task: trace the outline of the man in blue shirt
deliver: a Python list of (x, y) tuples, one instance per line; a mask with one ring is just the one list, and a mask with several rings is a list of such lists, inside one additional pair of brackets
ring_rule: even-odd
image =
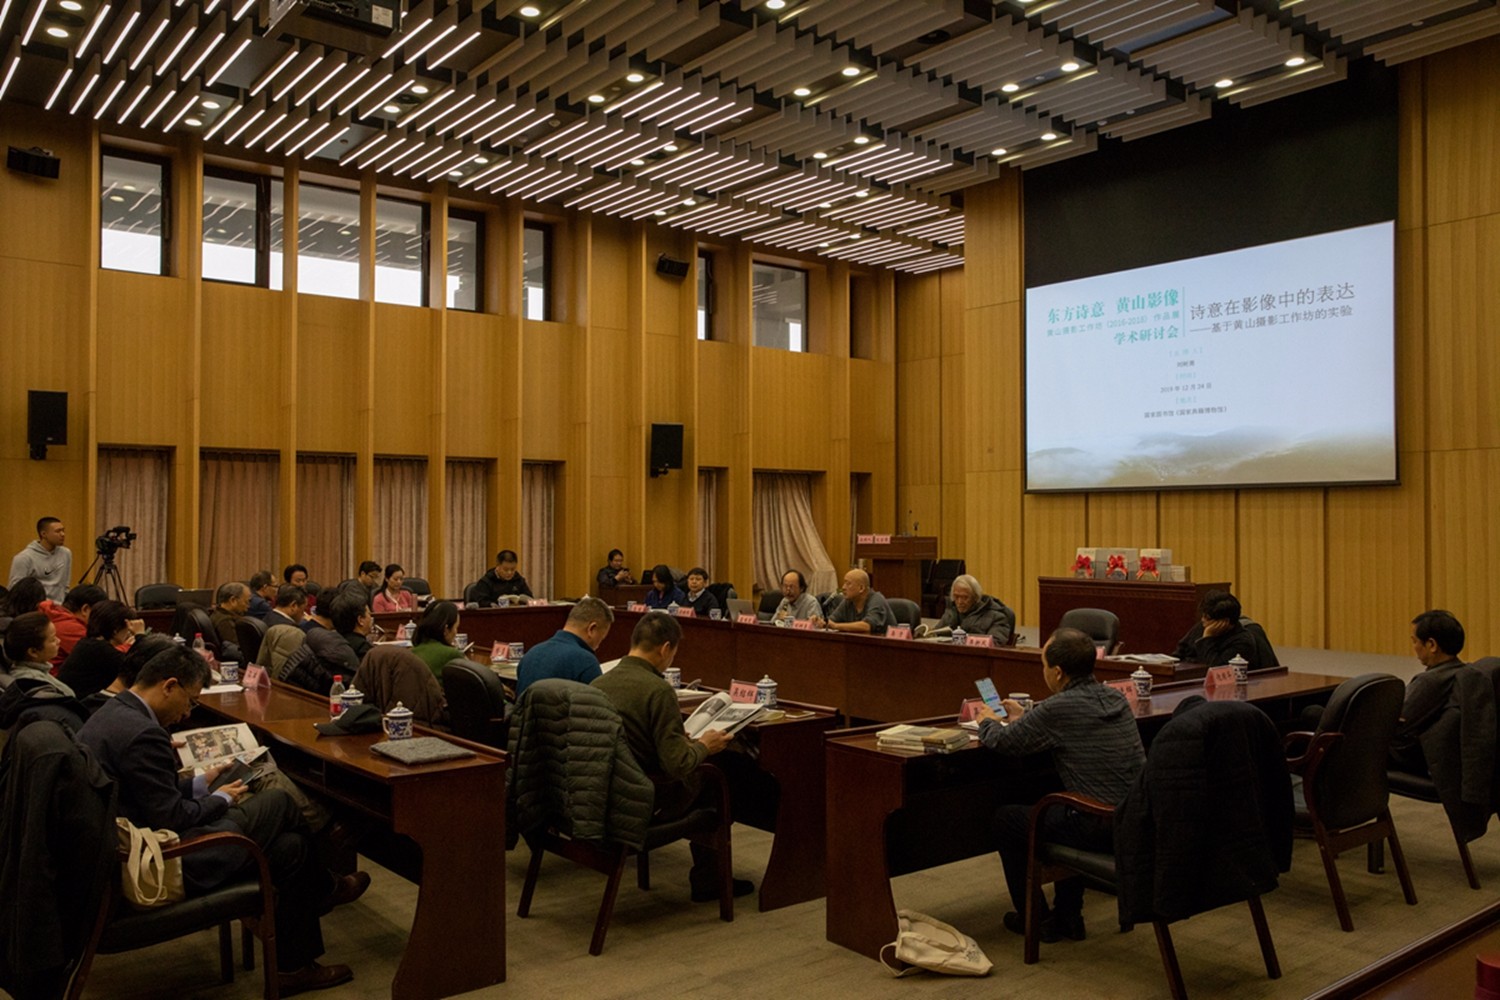
[(600, 664), (595, 652), (606, 637), (614, 620), (613, 611), (605, 602), (595, 597), (585, 596), (571, 609), (563, 629), (525, 653), (518, 669), (517, 684), (517, 698), (521, 696), (529, 685), (539, 680), (553, 678), (572, 680), (586, 684), (601, 676)]

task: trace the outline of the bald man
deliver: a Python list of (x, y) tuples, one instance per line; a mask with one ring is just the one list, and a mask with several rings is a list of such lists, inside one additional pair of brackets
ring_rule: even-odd
[(843, 597), (828, 617), (828, 628), (838, 631), (880, 635), (884, 634), (894, 618), (886, 598), (880, 593), (871, 589), (868, 573), (859, 569), (851, 569), (844, 577), (841, 589)]

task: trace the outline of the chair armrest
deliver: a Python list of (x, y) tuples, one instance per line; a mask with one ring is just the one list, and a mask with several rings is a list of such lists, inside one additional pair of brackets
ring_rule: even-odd
[[(264, 888), (272, 885), (268, 862), (261, 848), (251, 839), (243, 834), (226, 831), (219, 831), (204, 834), (180, 841), (176, 844), (162, 849), (163, 859), (180, 857), (214, 847), (236, 847), (244, 850), (255, 863), (258, 869), (258, 878)], [(124, 860), (123, 850), (120, 857)]]
[(702, 779), (705, 788), (711, 788), (716, 807), (721, 817), (729, 817), (731, 813), (730, 793), (727, 778), (724, 772), (709, 762), (701, 763), (694, 772)]
[(1030, 822), (1033, 829), (1037, 827), (1045, 813), (1054, 807), (1068, 806), (1081, 813), (1107, 819), (1114, 817), (1115, 807), (1074, 793), (1061, 792), (1045, 795), (1033, 806), (1030, 816)]
[(1305, 781), (1311, 781), (1317, 767), (1328, 752), (1345, 735), (1340, 732), (1324, 732), (1314, 736), (1307, 734), (1310, 738), (1309, 744), (1301, 756), (1287, 759), (1287, 766), (1290, 773), (1302, 776)]
[[(1304, 759), (1315, 734), (1310, 731), (1296, 731), (1286, 734), (1283, 738), (1283, 752), (1289, 757), (1289, 768), (1293, 760), (1300, 762)], [(1294, 757), (1293, 751), (1298, 748), (1302, 751)]]

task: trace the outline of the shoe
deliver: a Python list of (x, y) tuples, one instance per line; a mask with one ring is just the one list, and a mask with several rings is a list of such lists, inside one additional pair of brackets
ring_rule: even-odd
[[(691, 900), (696, 903), (714, 901), (719, 898), (719, 888), (715, 886), (702, 887), (694, 886), (691, 890)], [(732, 879), (732, 893), (735, 898), (747, 896), (755, 892), (755, 886), (751, 881), (742, 879)]]
[(354, 901), (361, 897), (369, 887), (372, 877), (366, 872), (360, 871), (350, 875), (337, 876), (333, 889), (324, 902), (320, 915), (325, 915), (334, 908)]
[(352, 971), (348, 965), (337, 964), (324, 966), (315, 961), (295, 972), (278, 974), (278, 990), (280, 996), (287, 997), (300, 993), (329, 988), (349, 982), (353, 977)]
[[(1085, 929), (1082, 914), (1064, 914), (1053, 911), (1039, 920), (1038, 935), (1041, 942), (1050, 944), (1059, 942), (1065, 938), (1076, 941), (1085, 940)], [(1022, 915), (1014, 911), (1008, 911), (1003, 918), (1003, 924), (1006, 929), (1018, 935), (1025, 936), (1025, 921)]]

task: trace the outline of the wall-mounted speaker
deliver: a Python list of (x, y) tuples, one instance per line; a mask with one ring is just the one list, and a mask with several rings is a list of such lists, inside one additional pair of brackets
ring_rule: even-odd
[(45, 460), (47, 445), (67, 445), (67, 392), (28, 390), (28, 413), (27, 436), (31, 459)]
[(653, 478), (665, 474), (670, 469), (682, 469), (683, 431), (683, 424), (653, 423), (651, 427), (649, 472)]
[(659, 275), (680, 279), (685, 278), (689, 272), (690, 268), (689, 262), (674, 258), (663, 252), (657, 259), (656, 270)]
[(10, 146), (7, 155), (7, 167), (12, 170), (49, 179), (58, 179), (60, 171), (60, 159), (52, 154), (50, 150), (35, 147), (24, 149)]

